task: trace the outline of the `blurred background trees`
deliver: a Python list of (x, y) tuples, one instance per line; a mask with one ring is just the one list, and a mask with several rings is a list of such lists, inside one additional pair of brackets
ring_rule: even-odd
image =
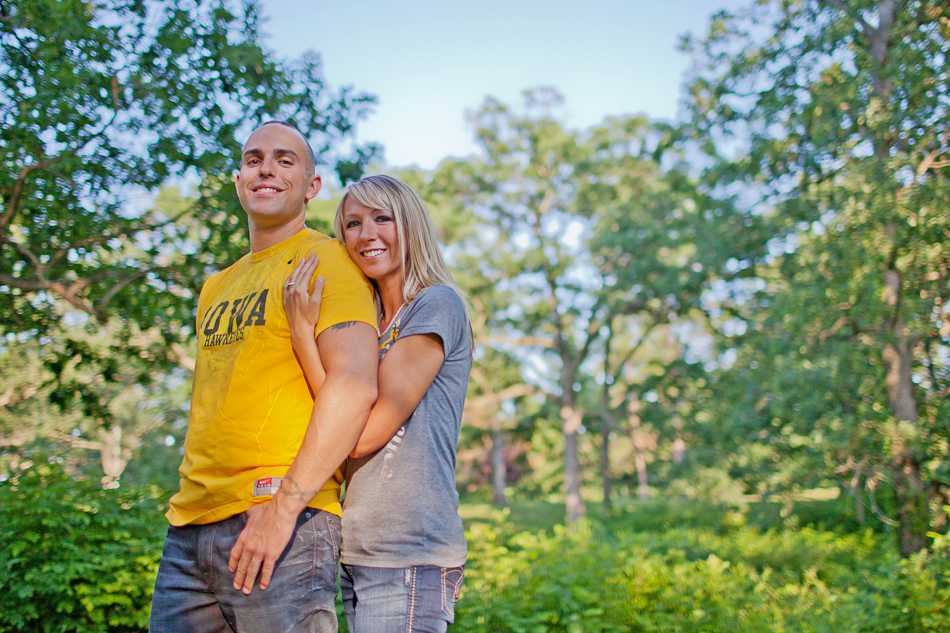
[[(466, 522), (477, 531), (471, 591), (499, 617), (489, 622), (471, 612), (465, 628), (576, 630), (564, 622), (598, 623), (597, 604), (611, 602), (593, 579), (610, 577), (643, 600), (639, 614), (663, 599), (703, 626), (758, 612), (758, 631), (796, 617), (838, 630), (872, 612), (879, 619), (854, 626), (940, 631), (939, 612), (950, 598), (946, 540), (950, 482), (950, 181), (949, 8), (939, 1), (761, 1), (740, 12), (714, 15), (707, 34), (683, 39), (694, 63), (685, 82), (686, 118), (674, 123), (620, 115), (580, 130), (568, 124), (562, 97), (550, 86), (525, 91), (523, 104), (488, 98), (469, 115), (479, 154), (445, 160), (434, 170), (404, 169), (396, 173), (419, 191), (436, 220), (449, 264), (472, 304), (476, 351), (457, 463)], [(147, 487), (173, 488), (188, 411), (194, 302), (203, 277), (238, 258), (245, 246), (243, 215), (229, 185), (242, 135), (265, 118), (292, 118), (343, 182), (375, 167), (376, 146), (354, 146), (348, 137), (373, 100), (364, 94), (327, 89), (316, 56), (280, 61), (260, 46), (255, 5), (236, 15), (215, 4), (104, 3), (97, 14), (85, 3), (28, 1), (12, 4), (0, 22), (3, 81), (0, 188), (0, 410), (1, 476), (22, 493), (26, 481), (68, 485), (59, 473), (143, 492), (122, 499), (129, 508), (158, 507), (164, 495)], [(707, 596), (694, 605), (643, 588), (675, 586), (688, 575)], [(310, 224), (328, 231), (335, 200), (318, 200), (310, 207)], [(534, 540), (514, 531), (572, 521), (577, 529)], [(850, 591), (877, 573), (888, 582)], [(564, 560), (594, 561), (583, 574)], [(829, 564), (845, 551), (847, 571)], [(533, 579), (531, 559), (549, 571)]]
[(0, 152), (0, 324), (9, 344), (3, 352), (32, 359), (28, 376), (11, 376), (6, 407), (19, 406), (12, 417), (22, 419), (30, 402), (43, 397), (61, 410), (28, 431), (9, 421), (0, 428), (0, 443), (7, 448), (8, 462), (35, 439), (100, 451), (106, 479), (116, 481), (147, 426), (131, 421), (141, 413), (120, 412), (122, 397), (135, 397), (141, 410), (154, 390), (165, 391), (189, 377), (191, 362), (184, 346), (191, 340), (196, 297), (205, 276), (239, 258), (246, 246), (246, 221), (233, 193), (231, 176), (243, 138), (265, 119), (290, 119), (309, 137), (323, 165), (337, 170), (343, 180), (356, 177), (376, 149), (351, 144), (345, 153), (336, 150), (374, 101), (369, 95), (328, 89), (316, 53), (291, 61), (280, 60), (262, 47), (257, 6), (250, 2), (242, 10), (217, 2), (152, 3), (135, 1), (24, 0), (5, 4), (0, 24)]

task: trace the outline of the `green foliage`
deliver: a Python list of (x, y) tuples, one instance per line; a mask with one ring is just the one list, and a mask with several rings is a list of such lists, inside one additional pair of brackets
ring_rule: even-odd
[[(717, 504), (659, 501), (644, 504), (633, 502), (608, 518), (537, 530), (539, 522), (549, 526), (552, 516), (542, 507), (515, 508), (520, 517), (512, 523), (510, 511), (494, 512), (492, 520), (468, 522), (469, 561), (454, 631), (535, 632), (662, 632), (756, 631), (937, 633), (950, 625), (950, 548), (945, 537), (937, 535), (934, 547), (902, 560), (881, 535), (869, 532), (847, 533), (773, 527), (762, 531), (745, 525), (740, 515)], [(57, 463), (35, 466), (0, 484), (0, 631), (144, 631), (166, 523), (153, 492), (105, 490), (87, 480), (70, 478)], [(548, 504), (562, 520), (564, 516), (555, 504)]]
[[(588, 520), (569, 529), (559, 526), (550, 533), (513, 533), (502, 523), (472, 525), (468, 531), (470, 554), (465, 586), (454, 631), (532, 632), (759, 632), (763, 631), (852, 632), (893, 631), (936, 633), (950, 627), (950, 558), (944, 550), (925, 551), (907, 560), (900, 559), (879, 536), (869, 533), (844, 535), (813, 530), (760, 532), (746, 527), (722, 528), (731, 521), (720, 510), (699, 506), (693, 527), (655, 527), (677, 521), (679, 512), (652, 505), (606, 525)], [(652, 515), (645, 532), (636, 527), (639, 513)]]
[[(4, 167), (0, 172), (0, 237), (3, 328), (20, 331), (53, 326), (62, 315), (56, 308), (66, 303), (103, 320), (119, 306), (122, 316), (144, 327), (189, 324), (196, 290), (210, 265), (233, 262), (235, 243), (230, 240), (242, 217), (231, 186), (231, 174), (243, 137), (264, 119), (290, 119), (309, 137), (322, 161), (365, 113), (372, 97), (344, 90), (336, 94), (326, 87), (319, 58), (314, 52), (292, 61), (277, 60), (261, 43), (259, 7), (251, 1), (240, 8), (207, 0), (176, 2), (22, 0), (11, 4), (0, 23), (0, 142)], [(128, 200), (190, 173), (203, 178), (202, 198), (184, 213), (143, 212)], [(374, 148), (356, 147), (356, 159), (341, 158), (350, 176), (375, 153)], [(208, 232), (203, 236), (190, 234), (196, 221)]]
[(717, 377), (707, 407), (722, 446), (761, 444), (758, 465), (734, 463), (760, 493), (816, 484), (815, 480), (834, 479), (854, 497), (859, 518), (894, 525), (903, 555), (925, 548), (927, 526), (938, 519), (937, 501), (950, 495), (950, 362), (948, 246), (950, 90), (946, 52), (950, 39), (948, 4), (929, 0), (837, 2), (761, 0), (733, 13), (717, 14), (706, 37), (686, 39), (696, 63), (687, 84), (693, 143), (707, 153), (710, 163), (703, 176), (708, 191), (722, 200), (737, 202), (749, 209), (748, 240), (759, 245), (731, 263), (750, 280), (709, 289), (708, 303), (735, 325), (720, 328), (722, 346), (732, 348), (734, 363)]
[(147, 625), (152, 589), (167, 523), (162, 518), (160, 508), (164, 503), (164, 491), (159, 501), (149, 493), (106, 490), (87, 479), (69, 477), (60, 466), (54, 463), (37, 465), (0, 484), (0, 631), (127, 631), (144, 629)]
[[(75, 410), (111, 433), (121, 425), (109, 401), (132, 380), (152, 384), (176, 365), (189, 366), (179, 346), (190, 338), (199, 288), (210, 273), (228, 266), (247, 251), (246, 221), (233, 189), (233, 173), (243, 140), (261, 122), (278, 118), (295, 124), (314, 147), (319, 164), (337, 161), (340, 173), (352, 179), (377, 152), (377, 147), (348, 144), (356, 122), (365, 116), (374, 98), (349, 89), (333, 90), (326, 84), (319, 55), (311, 51), (294, 60), (281, 60), (264, 47), (258, 3), (204, 0), (142, 2), (138, 0), (23, 0), (4, 4), (0, 25), (0, 332), (32, 336), (42, 345), (41, 361), (53, 377), (41, 395), (71, 416)], [(197, 194), (183, 197), (167, 186), (199, 179)], [(107, 344), (91, 344), (87, 339), (98, 334), (114, 335)], [(77, 322), (88, 336), (75, 336)]]
[[(188, 371), (157, 361), (165, 355), (164, 341), (155, 330), (143, 332), (115, 318), (103, 327), (63, 326), (64, 337), (44, 340), (28, 335), (8, 335), (0, 344), (0, 390), (6, 401), (0, 411), (0, 436), (5, 446), (0, 461), (1, 472), (17, 473), (16, 463), (55, 453), (67, 468), (83, 470), (101, 468), (102, 474), (114, 480), (122, 476), (129, 462), (133, 463), (132, 480), (126, 479), (122, 483), (156, 483), (165, 487), (178, 485), (177, 467), (182, 457), (178, 452), (187, 420), (187, 403), (191, 389)], [(99, 364), (90, 357), (108, 360), (114, 371), (106, 381)]]

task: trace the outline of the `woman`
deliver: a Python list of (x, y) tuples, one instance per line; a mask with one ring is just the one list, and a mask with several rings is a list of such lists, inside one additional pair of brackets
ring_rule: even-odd
[[(379, 321), (379, 397), (346, 466), (341, 586), (348, 625), (353, 633), (444, 631), (454, 619), (454, 606), (461, 588), (466, 549), (455, 484), (456, 451), (472, 356), (472, 341), (465, 302), (445, 265), (437, 244), (434, 226), (420, 198), (407, 184), (388, 176), (371, 176), (351, 185), (337, 209), (334, 228), (352, 260), (373, 283)], [(312, 255), (289, 276), (283, 299), (291, 325), (293, 345), (315, 390), (325, 378), (313, 334), (318, 315), (322, 278), (317, 279), (312, 296), (306, 290), (319, 262)]]

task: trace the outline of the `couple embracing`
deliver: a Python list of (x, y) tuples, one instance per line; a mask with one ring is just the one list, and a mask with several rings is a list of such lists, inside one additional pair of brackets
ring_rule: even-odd
[[(255, 130), (244, 147), (235, 187), (249, 223), (250, 253), (206, 281), (199, 297), (196, 321), (198, 352), (179, 492), (170, 500), (169, 526), (153, 595), (150, 632), (221, 632), (336, 631), (337, 569), (348, 626), (352, 633), (446, 631), (461, 587), (466, 550), (455, 485), (455, 456), (472, 356), (472, 340), (466, 304), (441, 258), (432, 221), (415, 191), (394, 177), (371, 176), (349, 186), (333, 221), (338, 242), (304, 226), (306, 205), (322, 186), (310, 144), (294, 126), (274, 120)], [(345, 481), (345, 500), (341, 507), (340, 490)]]

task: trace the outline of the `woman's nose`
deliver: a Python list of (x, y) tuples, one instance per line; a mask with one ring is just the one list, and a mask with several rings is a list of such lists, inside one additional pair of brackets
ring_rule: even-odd
[(360, 238), (364, 241), (368, 242), (376, 239), (377, 235), (376, 228), (372, 222), (367, 222), (362, 225), (361, 230)]

